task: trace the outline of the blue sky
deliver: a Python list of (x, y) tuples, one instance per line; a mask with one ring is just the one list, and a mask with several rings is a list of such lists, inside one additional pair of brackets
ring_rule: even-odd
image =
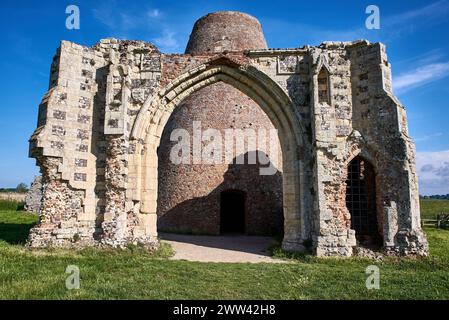
[[(296, 47), (306, 44), (315, 45), (328, 40), (352, 40), (365, 38), (373, 42), (380, 41), (386, 43), (389, 60), (392, 64), (395, 93), (407, 108), (410, 132), (416, 142), (421, 194), (449, 193), (449, 8), (449, 0), (423, 1), (294, 1), (236, 0), (130, 1), (117, 0), (113, 1), (19, 1), (0, 1), (0, 24), (2, 32), (2, 48), (0, 52), (0, 64), (3, 75), (0, 79), (2, 94), (0, 114), (0, 187), (14, 187), (20, 182), (30, 183), (38, 171), (33, 159), (28, 159), (28, 138), (36, 127), (38, 105), (48, 86), (48, 77), (51, 60), (62, 39), (90, 46), (102, 38), (112, 37), (143, 40), (153, 42), (165, 53), (183, 52), (191, 29), (196, 19), (207, 13), (220, 10), (238, 10), (254, 15), (261, 21), (269, 47), (275, 48)], [(66, 7), (72, 3), (80, 8), (81, 30), (65, 29)], [(366, 7), (371, 4), (377, 5), (380, 10), (380, 30), (365, 29)]]

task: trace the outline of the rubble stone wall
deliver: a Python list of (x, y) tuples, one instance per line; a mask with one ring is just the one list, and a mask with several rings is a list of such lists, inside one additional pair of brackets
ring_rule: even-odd
[(42, 205), (42, 195), (43, 191), (42, 180), (42, 176), (37, 176), (34, 181), (33, 181), (27, 194), (26, 193), (25, 202), (25, 210), (31, 213), (40, 213)]

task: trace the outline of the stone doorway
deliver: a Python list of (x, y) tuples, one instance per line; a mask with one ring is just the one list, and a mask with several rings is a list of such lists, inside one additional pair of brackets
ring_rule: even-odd
[(220, 193), (220, 234), (245, 234), (245, 200), (246, 196), (244, 192), (239, 190), (227, 190)]
[(348, 169), (348, 173), (346, 199), (346, 204), (351, 216), (351, 229), (355, 230), (357, 239), (360, 245), (365, 246), (379, 246), (381, 243), (381, 237), (379, 233), (376, 206), (376, 188), (374, 167), (366, 160), (358, 156), (350, 162)]

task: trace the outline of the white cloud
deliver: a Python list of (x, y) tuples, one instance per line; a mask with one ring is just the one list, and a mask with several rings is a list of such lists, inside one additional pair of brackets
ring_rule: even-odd
[(92, 10), (94, 16), (98, 21), (106, 26), (111, 29), (112, 29), (117, 26), (117, 22), (116, 15), (113, 14), (112, 5), (111, 6), (107, 6), (103, 5), (102, 7), (96, 8)]
[(393, 84), (394, 88), (398, 93), (402, 92), (433, 82), (437, 81), (449, 75), (449, 60), (448, 62), (432, 63), (422, 66), (393, 78)]
[(152, 9), (148, 11), (147, 14), (150, 18), (156, 18), (160, 16), (161, 14), (160, 10), (158, 9)]
[(436, 169), (435, 168), (435, 173), (437, 176), (444, 177), (449, 177), (449, 162), (444, 162), (443, 166)]
[(93, 14), (96, 19), (110, 29), (115, 33), (122, 33), (125, 31), (142, 29), (150, 26), (154, 26), (154, 19), (158, 18), (163, 14), (158, 8), (143, 8), (143, 10), (138, 10), (135, 8), (126, 8), (122, 7), (115, 1), (110, 1), (102, 4), (93, 10)]
[[(388, 41), (408, 34), (413, 34), (415, 31), (420, 30), (428, 29), (437, 25), (447, 20), (447, 16), (449, 13), (449, 2), (446, 0), (441, 0), (422, 7), (406, 11), (398, 14), (382, 17), (382, 7), (380, 7), (381, 13), (381, 32), (385, 38), (384, 41)], [(405, 2), (403, 5), (406, 10), (407, 4)]]
[(337, 28), (325, 29), (316, 25), (288, 22), (277, 19), (265, 19), (267, 30), (271, 29), (280, 30), (291, 30), (295, 33), (301, 35), (302, 38), (306, 37), (312, 44), (316, 44), (326, 41), (350, 41), (358, 39), (369, 39), (372, 41), (377, 41), (388, 42), (402, 36), (411, 34), (418, 30), (424, 30), (437, 25), (447, 20), (449, 13), (449, 1), (445, 0), (441, 0), (415, 9), (409, 9), (407, 2), (403, 4), (404, 12), (397, 14), (390, 14), (380, 6), (380, 30), (368, 30), (365, 26), (365, 20), (368, 16), (361, 10), (359, 24), (347, 29), (342, 29), (338, 30)]
[(434, 168), (432, 164), (427, 164), (423, 166), (422, 166), (420, 170), (423, 172), (430, 172), (434, 170)]
[(175, 52), (182, 49), (176, 36), (178, 32), (173, 31), (166, 25), (165, 16), (160, 9), (148, 7), (143, 8), (131, 7), (125, 7), (115, 0), (109, 2), (103, 3), (93, 10), (93, 14), (95, 18), (109, 29), (110, 36), (122, 39), (143, 39), (148, 40), (153, 37), (152, 41), (156, 44), (161, 51), (166, 52)]
[(170, 52), (176, 49), (179, 49), (179, 43), (175, 37), (176, 33), (171, 31), (167, 29), (165, 29), (161, 37), (154, 38), (153, 40), (156, 45), (164, 52)]
[(449, 194), (449, 150), (444, 151), (432, 152), (417, 152), (417, 169), (421, 194), (427, 195), (440, 194)]
[[(403, 13), (391, 16), (386, 18), (386, 25), (401, 25), (405, 27), (410, 21), (414, 21), (421, 24), (428, 23), (437, 23), (441, 18), (446, 19), (449, 12), (449, 4), (447, 0), (442, 0), (429, 4), (429, 5), (412, 10), (407, 11)], [(406, 6), (406, 4), (403, 5)]]
[(428, 141), (428, 140), (436, 138), (442, 136), (443, 134), (442, 132), (438, 132), (438, 133), (431, 134), (418, 137), (415, 137), (414, 140), (416, 142)]

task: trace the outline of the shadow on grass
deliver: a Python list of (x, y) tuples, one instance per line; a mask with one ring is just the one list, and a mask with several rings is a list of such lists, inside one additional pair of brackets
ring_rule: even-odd
[(30, 229), (36, 224), (34, 223), (26, 223), (18, 224), (4, 223), (0, 223), (0, 241), (4, 241), (10, 244), (25, 244), (27, 240)]

